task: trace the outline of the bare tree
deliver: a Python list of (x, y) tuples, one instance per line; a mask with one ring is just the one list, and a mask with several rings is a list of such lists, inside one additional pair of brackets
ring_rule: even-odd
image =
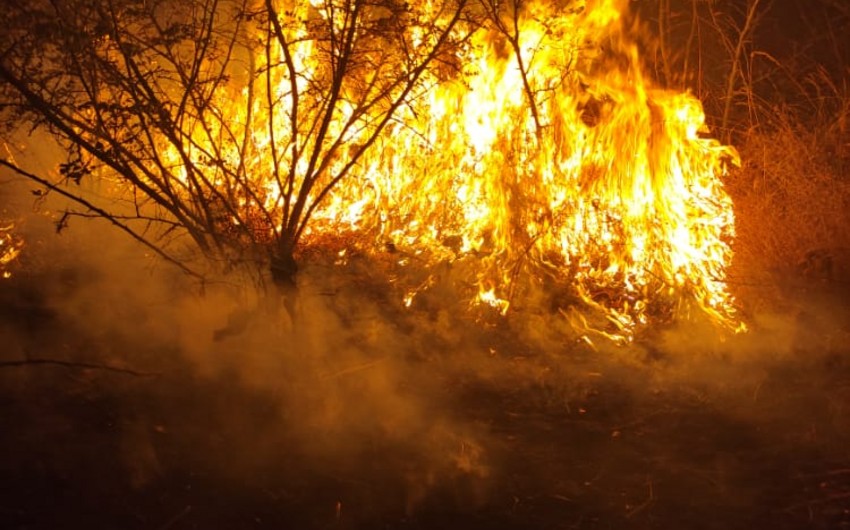
[[(29, 2), (1, 0), (5, 35), (0, 38), (0, 109), (6, 122), (47, 131), (63, 146), (68, 158), (60, 167), (61, 181), (37, 174), (6, 156), (0, 163), (74, 200), (79, 207), (67, 215), (103, 216), (174, 262), (159, 234), (185, 234), (206, 256), (231, 262), (242, 260), (268, 265), (274, 282), (285, 292), (294, 289), (297, 269), (294, 253), (314, 212), (335, 186), (358, 171), (361, 158), (380, 138), (400, 108), (421, 95), (423, 74), (471, 27), (463, 21), (465, 0), (437, 0), (426, 10), (414, 10), (401, 0), (185, 0), (36, 0)], [(111, 188), (107, 201), (98, 203), (73, 185), (92, 180)]]

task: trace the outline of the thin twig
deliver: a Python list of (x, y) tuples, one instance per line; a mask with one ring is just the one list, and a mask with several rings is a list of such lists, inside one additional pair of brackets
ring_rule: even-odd
[(23, 360), (11, 361), (0, 361), (0, 368), (11, 367), (19, 367), (39, 365), (48, 365), (61, 366), (66, 368), (87, 369), (91, 369), (107, 371), (132, 375), (138, 377), (155, 377), (162, 374), (155, 372), (146, 372), (104, 364), (84, 362), (66, 361), (56, 359), (36, 358), (28, 358)]
[(319, 379), (324, 380), (341, 377), (347, 375), (369, 369), (384, 362), (387, 359), (381, 359), (368, 362), (353, 366), (347, 367), (332, 373), (321, 374)]
[(192, 509), (191, 505), (187, 505), (187, 506), (167, 521), (164, 525), (159, 528), (159, 530), (167, 530), (173, 526), (181, 519), (190, 513)]
[(631, 518), (644, 510), (653, 504), (655, 501), (653, 486), (651, 479), (647, 479), (648, 492), (648, 496), (646, 500), (639, 505), (630, 510), (626, 515), (627, 518)]
[(721, 126), (728, 140), (729, 134), (728, 123), (731, 110), (733, 96), (735, 89), (735, 82), (741, 67), (741, 63), (744, 46), (747, 42), (756, 20), (756, 15), (760, 0), (754, 0), (748, 7), (745, 23), (743, 27), (740, 31), (736, 45), (733, 53), (732, 60), (731, 70), (728, 77)]

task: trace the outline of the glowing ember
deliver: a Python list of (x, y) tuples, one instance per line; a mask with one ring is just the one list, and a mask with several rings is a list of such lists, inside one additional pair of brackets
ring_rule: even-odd
[(16, 260), (20, 253), (23, 246), (23, 240), (14, 232), (15, 226), (12, 224), (2, 224), (0, 227), (0, 276), (5, 279), (11, 278), (12, 273), (9, 269), (10, 264)]

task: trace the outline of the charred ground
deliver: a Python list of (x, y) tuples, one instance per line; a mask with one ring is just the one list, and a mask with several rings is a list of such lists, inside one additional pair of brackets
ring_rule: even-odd
[(841, 282), (786, 281), (783, 303), (750, 316), (751, 333), (722, 340), (698, 323), (641, 336), (632, 346), (588, 348), (557, 330), (563, 317), (545, 312), (487, 320), (452, 311), (407, 310), (368, 275), (369, 263), (332, 268), (316, 266), (304, 270), (299, 331), (272, 325), (273, 316), (253, 310), (242, 332), (213, 340), (240, 304), (212, 290), (179, 295), (148, 278), (143, 289), (129, 287), (114, 274), (45, 268), (42, 274), (19, 274), (2, 284), (3, 362), (50, 360), (71, 364), (8, 364), (0, 368), (0, 414), (4, 427), (0, 442), (0, 520), (7, 528), (175, 528), (842, 528), (850, 526), (850, 367), (847, 357), (850, 310), (843, 302)]

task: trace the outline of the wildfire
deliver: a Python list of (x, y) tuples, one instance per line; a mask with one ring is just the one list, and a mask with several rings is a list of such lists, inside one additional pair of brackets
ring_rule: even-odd
[[(371, 229), (377, 238), (435, 260), (452, 259), (472, 253), (482, 257), (478, 301), (506, 312), (512, 287), (511, 272), (522, 261), (532, 269), (551, 271), (572, 280), (583, 300), (606, 311), (616, 329), (625, 334), (647, 320), (647, 310), (652, 300), (688, 298), (722, 324), (737, 327), (732, 302), (723, 279), (731, 257), (729, 243), (734, 234), (733, 206), (720, 181), (728, 164), (737, 162), (735, 150), (700, 135), (706, 132), (701, 104), (691, 95), (656, 88), (643, 76), (637, 50), (621, 26), (623, 2), (600, 1), (566, 12), (552, 3), (535, 2), (518, 14), (517, 46), (511, 50), (508, 37), (494, 28), (476, 31), (456, 55), (463, 72), (446, 79), (432, 77), (428, 96), (404, 108), (397, 123), (361, 167), (357, 180), (338, 187), (310, 229), (314, 232), (340, 229), (340, 220), (352, 230)], [(355, 204), (360, 216), (350, 215)]]
[[(471, 303), (486, 304), (505, 314), (512, 300), (517, 272), (563, 279), (584, 302), (605, 311), (614, 336), (625, 337), (654, 316), (696, 306), (724, 326), (739, 327), (725, 280), (734, 228), (732, 204), (721, 183), (728, 165), (738, 163), (735, 150), (708, 137), (701, 104), (693, 95), (658, 88), (643, 73), (637, 46), (624, 24), (625, 0), (549, 1), (516, 2), (510, 6), (484, 0), (467, 6), (468, 16), (454, 27), (452, 45), (422, 77), (374, 144), (358, 159), (345, 179), (323, 196), (311, 191), (304, 207), (316, 207), (303, 235), (306, 242), (319, 240), (325, 234), (354, 233), (371, 242), (371, 252), (384, 252), (388, 244), (429, 265), (473, 256), (479, 264), (473, 284), (481, 287)], [(321, 63), (323, 41), (309, 38), (310, 20), (321, 20), (342, 31), (349, 8), (330, 9), (336, 2), (293, 2), (278, 29), (291, 45), (289, 57), (275, 40), (270, 53), (250, 57), (256, 71), (268, 70), (268, 82), (218, 91), (211, 100), (226, 118), (228, 136), (251, 139), (225, 148), (211, 146), (212, 139), (222, 136), (200, 121), (192, 135), (197, 166), (212, 153), (233, 167), (245, 168), (243, 205), (255, 204), (272, 215), (258, 221), (259, 229), (273, 233), (289, 221), (288, 190), (298, 186), (314, 168), (295, 152), (312, 147), (293, 119), (292, 93), (327, 80), (329, 65)], [(343, 144), (319, 175), (323, 184), (330, 181), (354, 159), (372, 131), (368, 115), (355, 125), (358, 96), (383, 82), (367, 70), (352, 72), (355, 81), (344, 85), (328, 126), (329, 138), (338, 137)], [(405, 43), (422, 44), (435, 37), (412, 25)], [(206, 177), (228, 196), (235, 194), (213, 169)], [(366, 64), (390, 60), (378, 44)], [(424, 0), (409, 9), (426, 11), (438, 8)], [(164, 158), (180, 165), (179, 155), (164, 148)], [(411, 305), (416, 289), (405, 293), (404, 305)]]

